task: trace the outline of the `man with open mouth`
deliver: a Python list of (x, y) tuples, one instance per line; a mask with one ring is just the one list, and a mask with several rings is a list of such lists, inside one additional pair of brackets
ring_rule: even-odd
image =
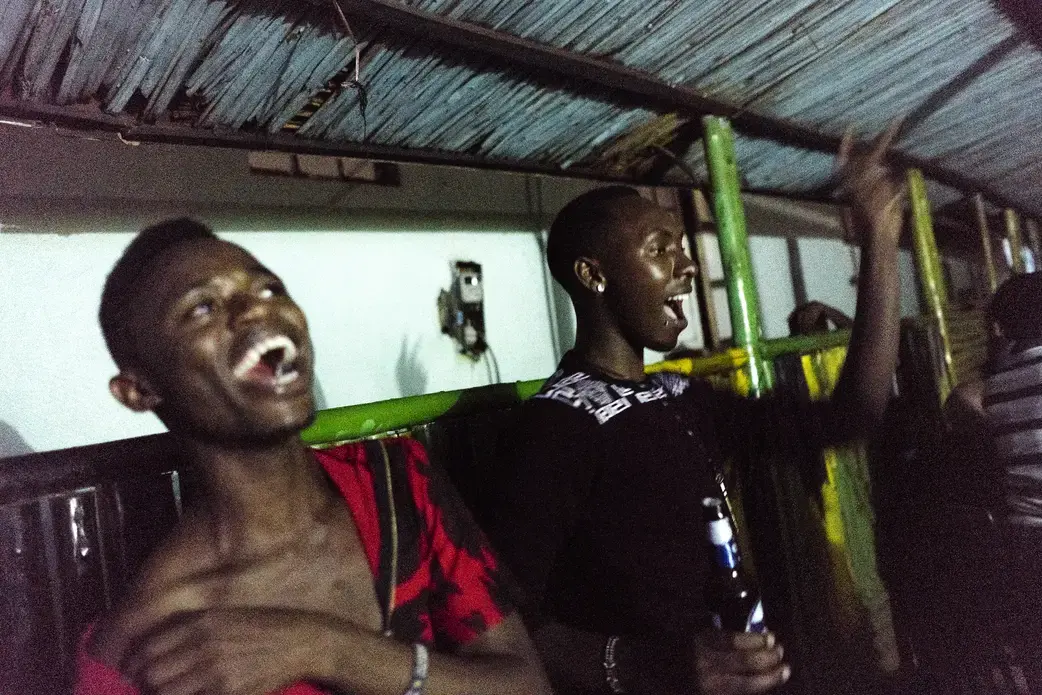
[(400, 695), (404, 693), (543, 693), (548, 691), (537, 657), (520, 619), (512, 613), (494, 555), (446, 482), (415, 440), (395, 439), (312, 451), (298, 437), (315, 415), (312, 387), (314, 356), (305, 317), (276, 276), (242, 248), (218, 239), (207, 227), (189, 220), (175, 220), (145, 230), (132, 242), (110, 273), (103, 293), (100, 318), (106, 341), (120, 372), (109, 384), (113, 395), (131, 410), (155, 412), (178, 440), (188, 460), (201, 475), (201, 492), (166, 541), (154, 552), (117, 608), (92, 625), (82, 639), (76, 692), (81, 695), (316, 694)]
[[(474, 507), (495, 545), (528, 593), (526, 616), (557, 693), (591, 692), (722, 695), (765, 692), (788, 680), (791, 672), (774, 634), (727, 634), (705, 629), (710, 620), (703, 598), (708, 562), (703, 546), (702, 498), (721, 496), (723, 454), (748, 449), (757, 463), (770, 459), (777, 439), (766, 427), (779, 403), (744, 399), (677, 374), (645, 375), (644, 350), (672, 351), (688, 321), (682, 306), (698, 271), (683, 247), (683, 228), (673, 216), (628, 188), (615, 186), (587, 192), (567, 205), (553, 222), (546, 247), (550, 272), (571, 296), (577, 319), (576, 343), (538, 395), (525, 404), (516, 427), (502, 440), (501, 455)], [(857, 313), (843, 377), (830, 403), (808, 405), (805, 421), (819, 425), (790, 436), (819, 435), (813, 442), (850, 441), (882, 418), (897, 354), (899, 291), (896, 250), (901, 229), (903, 189), (883, 164), (884, 153), (898, 131), (894, 127), (870, 150), (853, 152), (847, 137), (841, 155), (843, 187), (862, 246)]]

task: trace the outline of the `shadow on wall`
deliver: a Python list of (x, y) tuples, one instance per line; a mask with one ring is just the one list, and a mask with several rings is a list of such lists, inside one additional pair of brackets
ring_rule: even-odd
[(427, 370), (419, 359), (420, 339), (416, 338), (414, 342), (409, 336), (405, 336), (402, 341), (401, 348), (396, 365), (396, 376), (401, 396), (403, 397), (419, 395), (426, 393), (429, 377)]
[(313, 393), (316, 410), (324, 410), (329, 407), (328, 402), (320, 382), (316, 375), (313, 380)]
[(14, 428), (6, 422), (0, 421), (0, 458), (10, 457), (33, 453), (34, 451)]
[(574, 346), (576, 331), (576, 318), (571, 298), (563, 287), (553, 279), (548, 279), (551, 287), (551, 298), (550, 307), (552, 314), (552, 319), (556, 325), (555, 335), (557, 352), (556, 358), (558, 362), (564, 354)]

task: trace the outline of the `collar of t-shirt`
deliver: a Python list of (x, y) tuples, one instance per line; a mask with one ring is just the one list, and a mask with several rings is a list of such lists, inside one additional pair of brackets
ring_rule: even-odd
[(606, 374), (573, 352), (568, 352), (561, 361), (558, 370), (536, 397), (563, 403), (593, 415), (599, 424), (605, 424), (621, 413), (633, 407), (681, 395), (691, 383), (682, 375), (670, 373), (658, 373), (649, 375), (642, 381), (620, 379)]

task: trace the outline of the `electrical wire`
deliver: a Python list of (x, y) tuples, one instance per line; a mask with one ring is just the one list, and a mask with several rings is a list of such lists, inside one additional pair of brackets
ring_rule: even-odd
[(494, 377), (495, 381), (492, 383), (501, 383), (502, 378), (498, 361), (490, 344), (486, 340), (486, 354), (488, 357), (489, 362), (494, 368)]
[(495, 377), (491, 360), (489, 358), (487, 350), (485, 350), (479, 359), (484, 362), (486, 369), (489, 386), (490, 385), (497, 383)]

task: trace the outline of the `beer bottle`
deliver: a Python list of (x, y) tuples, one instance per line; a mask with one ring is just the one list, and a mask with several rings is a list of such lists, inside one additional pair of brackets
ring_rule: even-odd
[(706, 533), (712, 552), (712, 556), (705, 589), (705, 600), (714, 626), (718, 629), (733, 632), (766, 632), (760, 595), (747, 581), (742, 570), (742, 563), (735, 539), (734, 531), (726, 504), (720, 498), (708, 497), (703, 500), (703, 517), (706, 524)]

